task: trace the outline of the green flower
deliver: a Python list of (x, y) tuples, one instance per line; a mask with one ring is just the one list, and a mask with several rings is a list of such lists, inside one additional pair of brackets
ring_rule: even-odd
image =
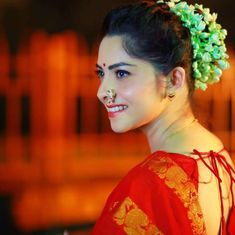
[(207, 39), (210, 35), (210, 34), (206, 32), (202, 32), (199, 36), (200, 38), (204, 40), (205, 39)]
[(194, 77), (196, 78), (200, 78), (202, 76), (200, 71), (197, 69), (195, 70), (194, 71)]
[(224, 69), (228, 69), (229, 67), (229, 63), (225, 60), (219, 60), (218, 63), (220, 67), (220, 68), (224, 70)]
[(204, 49), (206, 50), (204, 51), (212, 52), (213, 50), (213, 46), (211, 44), (207, 44)]
[(210, 62), (212, 59), (210, 53), (207, 52), (202, 55), (202, 60), (205, 62)]
[(202, 71), (203, 69), (204, 74), (208, 76), (210, 72), (211, 66), (210, 67), (209, 63), (203, 63), (201, 66)]
[(208, 81), (209, 79), (209, 77), (204, 75), (204, 77), (203, 75), (200, 79), (200, 81), (204, 83)]
[(207, 89), (207, 84), (202, 82), (199, 80), (195, 80), (195, 88), (200, 89), (204, 91)]
[(218, 33), (216, 32), (212, 34), (209, 38), (209, 43), (214, 44), (212, 43), (219, 45), (220, 45), (220, 38)]
[[(188, 5), (185, 1), (175, 0), (171, 0), (165, 3), (170, 7), (171, 11), (180, 17), (183, 26), (189, 28), (191, 35), (191, 39), (193, 51), (193, 64), (192, 62), (193, 75), (195, 79), (195, 88), (206, 90), (208, 84), (218, 82), (223, 70), (229, 68), (229, 64), (226, 60), (228, 57), (225, 46), (224, 41), (227, 35), (227, 31), (222, 28), (220, 24), (216, 23), (217, 15), (216, 13), (210, 13), (210, 8), (204, 8), (202, 4)], [(164, 0), (157, 0), (157, 3), (164, 3)]]

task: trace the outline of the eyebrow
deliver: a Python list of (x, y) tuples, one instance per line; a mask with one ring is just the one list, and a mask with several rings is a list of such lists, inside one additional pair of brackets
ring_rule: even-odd
[[(135, 65), (123, 62), (120, 62), (118, 63), (113, 64), (107, 67), (109, 68), (107, 69), (111, 70), (118, 67), (123, 66), (137, 66)], [(103, 70), (103, 69), (100, 65), (96, 64), (96, 67), (102, 70)]]

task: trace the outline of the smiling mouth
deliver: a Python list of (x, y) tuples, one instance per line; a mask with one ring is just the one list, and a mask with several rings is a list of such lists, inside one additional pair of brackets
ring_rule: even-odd
[(126, 109), (128, 106), (124, 105), (119, 105), (117, 106), (107, 107), (108, 112), (115, 113), (113, 112), (118, 112)]
[(126, 105), (113, 105), (111, 106), (106, 106), (107, 108), (108, 113), (110, 117), (112, 117), (116, 114), (121, 112), (128, 108), (128, 106)]

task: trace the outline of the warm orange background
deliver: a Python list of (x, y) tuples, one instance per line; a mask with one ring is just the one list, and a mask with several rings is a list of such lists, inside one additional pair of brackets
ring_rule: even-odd
[[(94, 53), (89, 52), (85, 39), (71, 31), (64, 32), (59, 34), (49, 35), (43, 31), (33, 33), (29, 40), (21, 44), (20, 50), (14, 57), (9, 54), (7, 42), (3, 37), (0, 46), (0, 96), (5, 97), (6, 111), (6, 123), (0, 142), (0, 194), (9, 196), (12, 215), (17, 228), (24, 232), (29, 232), (51, 228), (71, 228), (82, 225), (87, 226), (95, 221), (103, 206), (105, 199), (118, 180), (134, 165), (143, 159), (149, 152), (145, 137), (140, 133), (136, 132), (118, 135), (111, 133), (108, 121), (104, 110), (99, 104), (96, 97), (96, 92), (98, 81), (94, 74), (94, 65), (96, 58), (94, 45)], [(230, 49), (230, 56), (231, 68), (224, 73), (221, 83), (213, 86), (205, 92), (196, 91), (196, 116), (211, 130), (220, 137), (234, 158), (235, 148), (235, 85), (234, 74), (235, 66), (234, 53)], [(27, 135), (22, 135), (22, 97), (26, 97), (29, 101), (29, 126)], [(9, 79), (9, 63), (13, 60), (17, 79)]]
[[(106, 198), (119, 179), (124, 176), (130, 168), (145, 158), (149, 151), (145, 137), (139, 132), (135, 132), (123, 134), (115, 134), (110, 131), (108, 119), (105, 111), (96, 98), (96, 92), (99, 82), (94, 73), (96, 58), (96, 44), (89, 47), (86, 38), (72, 30), (65, 30), (59, 33), (49, 34), (43, 30), (34, 30), (29, 37), (21, 41), (15, 54), (10, 53), (9, 42), (3, 32), (0, 36), (0, 114), (1, 119), (0, 132), (0, 235), (53, 234), (62, 234), (64, 229), (68, 229), (74, 234), (87, 234), (100, 213)], [(224, 72), (221, 83), (211, 86), (206, 92), (196, 91), (195, 96), (195, 112), (198, 119), (221, 139), (235, 161), (235, 52), (229, 49), (231, 68)]]

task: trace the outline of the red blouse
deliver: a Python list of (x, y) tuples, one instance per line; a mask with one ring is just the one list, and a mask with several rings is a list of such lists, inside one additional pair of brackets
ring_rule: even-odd
[[(157, 151), (146, 158), (143, 162), (132, 169), (121, 181), (113, 191), (108, 199), (101, 215), (92, 231), (92, 235), (160, 235), (164, 234), (171, 235), (183, 234), (192, 235), (190, 234), (199, 235), (206, 234), (205, 225), (198, 198), (198, 175), (197, 160), (181, 154), (169, 153), (162, 151)], [(208, 153), (200, 153), (194, 149), (194, 154), (198, 155), (199, 157), (217, 178), (220, 183), (221, 181), (218, 171), (217, 164), (221, 164), (228, 173), (231, 180), (231, 191), (235, 180), (235, 171), (227, 162), (223, 155), (212, 151)], [(233, 205), (227, 223), (225, 222), (221, 187), (219, 183), (219, 189), (221, 197), (221, 210), (222, 214), (221, 221), (221, 235), (235, 235), (235, 213), (234, 196), (232, 191), (232, 199)], [(211, 157), (212, 166), (209, 166), (204, 159), (206, 157)]]

